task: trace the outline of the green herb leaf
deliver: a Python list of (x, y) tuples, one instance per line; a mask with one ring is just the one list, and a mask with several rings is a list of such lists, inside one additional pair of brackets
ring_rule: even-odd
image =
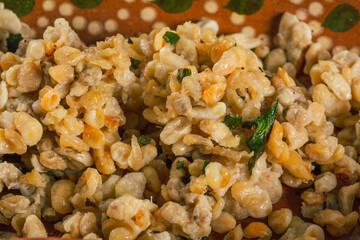
[(130, 56), (131, 66), (131, 67), (135, 69), (136, 70), (140, 69), (139, 68), (139, 64), (142, 62), (139, 60), (135, 59), (131, 57)]
[(249, 147), (254, 153), (253, 157), (249, 160), (248, 165), (248, 167), (250, 175), (252, 174), (252, 170), (255, 165), (256, 160), (262, 155), (264, 151), (276, 117), (277, 109), (277, 108), (279, 101), (277, 100), (274, 106), (268, 112), (263, 115), (263, 117), (258, 117), (254, 120), (250, 121), (247, 122), (247, 126), (257, 125), (254, 134), (248, 139), (247, 143)]
[(205, 236), (200, 239), (202, 240), (206, 240), (210, 238), (210, 234), (209, 236)]
[(205, 106), (201, 105), (194, 105), (193, 108), (207, 108)]
[(180, 82), (182, 82), (183, 78), (187, 76), (190, 76), (192, 72), (191, 71), (190, 69), (184, 68), (180, 68), (179, 70), (178, 68), (177, 80)]
[(260, 10), (263, 4), (264, 0), (230, 0), (226, 6), (223, 7), (241, 15), (250, 15), (255, 13)]
[(316, 142), (312, 140), (308, 140), (307, 144), (309, 144), (312, 143), (310, 144), (316, 143)]
[(358, 10), (353, 6), (349, 4), (345, 3), (343, 3), (334, 8), (328, 15), (322, 25), (322, 26), (330, 29), (331, 31), (336, 32), (345, 32), (349, 30), (357, 24), (359, 20), (360, 19)]
[(157, 5), (163, 10), (168, 13), (180, 13), (184, 12), (190, 8), (192, 6), (193, 0), (180, 0), (182, 1), (176, 0), (156, 0), (151, 3), (153, 3)]
[(151, 139), (143, 135), (140, 137), (139, 143), (140, 141), (140, 144), (145, 145), (149, 144), (151, 141)]
[(0, 0), (0, 2), (3, 2), (5, 6), (6, 9), (10, 9), (11, 10), (19, 17), (25, 16), (26, 15), (30, 13), (33, 9), (35, 4), (35, 0)]
[(19, 44), (20, 41), (24, 39), (23, 38), (20, 33), (18, 34), (10, 34), (10, 36), (6, 39), (7, 47), (10, 52), (15, 53), (15, 52), (18, 48)]
[(203, 194), (212, 198), (217, 202), (217, 201), (214, 195), (213, 195), (209, 193), (207, 193)]
[(237, 46), (237, 43), (235, 43), (234, 46)]
[(270, 81), (272, 77), (271, 76), (266, 74), (265, 77), (269, 79)]
[(72, 3), (76, 6), (82, 9), (87, 9), (94, 8), (101, 4), (104, 1), (102, 0), (71, 0)]
[(206, 166), (210, 163), (210, 160), (208, 159), (206, 159), (202, 168), (202, 174), (206, 174), (205, 173)]
[(230, 115), (226, 115), (224, 120), (223, 123), (231, 130), (232, 130), (238, 127), (242, 124), (242, 119), (241, 115), (240, 117), (236, 115), (228, 114)]
[(182, 181), (185, 185), (186, 184), (190, 182), (190, 176), (191, 176), (188, 170), (184, 165), (184, 162), (180, 161), (179, 161), (175, 164), (177, 164), (177, 167), (176, 167), (179, 171), (181, 168), (184, 172), (184, 175), (182, 179)]
[(314, 175), (318, 175), (321, 174), (321, 166), (315, 162), (310, 163), (315, 167), (312, 171), (313, 176)]
[(172, 45), (176, 44), (179, 41), (180, 37), (178, 34), (168, 31), (164, 34), (163, 38), (164, 40)]

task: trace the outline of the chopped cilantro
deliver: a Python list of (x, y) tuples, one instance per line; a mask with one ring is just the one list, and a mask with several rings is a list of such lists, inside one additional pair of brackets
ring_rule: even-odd
[(271, 76), (266, 74), (265, 77), (269, 79), (270, 81), (272, 77)]
[(185, 185), (186, 184), (190, 182), (190, 176), (191, 176), (188, 170), (184, 165), (184, 162), (183, 161), (179, 161), (176, 163), (177, 167), (176, 167), (179, 171), (181, 168), (184, 172), (184, 176), (182, 177), (182, 181)]
[(245, 96), (241, 96), (239, 97), (243, 100), (245, 100)]
[(206, 159), (202, 168), (202, 174), (206, 174), (205, 173), (206, 166), (211, 162), (207, 159)]
[(135, 69), (136, 70), (140, 69), (139, 68), (139, 64), (142, 62), (139, 60), (135, 59), (131, 57), (130, 56), (131, 66), (131, 67)]
[(235, 43), (234, 46), (237, 46), (237, 43)]
[(210, 234), (209, 236), (205, 236), (200, 239), (202, 240), (206, 240), (210, 238)]
[(15, 53), (15, 52), (18, 48), (19, 44), (20, 41), (24, 39), (23, 38), (21, 34), (19, 33), (17, 34), (10, 34), (10, 36), (6, 39), (7, 47), (10, 52)]
[(184, 68), (180, 68), (178, 69), (177, 80), (180, 82), (182, 82), (183, 78), (187, 76), (190, 76), (192, 72), (191, 71), (190, 69)]
[(143, 135), (141, 135), (139, 142), (140, 140), (140, 144), (145, 145), (149, 144), (151, 141), (151, 139)]
[(232, 130), (238, 127), (242, 124), (242, 117), (240, 116), (229, 114), (230, 115), (226, 115), (224, 120), (223, 123), (231, 130)]
[(255, 165), (256, 160), (262, 155), (264, 151), (272, 129), (276, 116), (277, 108), (279, 101), (277, 100), (274, 106), (266, 113), (265, 113), (263, 117), (258, 117), (250, 121), (245, 122), (242, 127), (250, 127), (255, 124), (256, 128), (254, 134), (248, 139), (247, 143), (249, 147), (254, 153), (253, 157), (248, 161), (248, 167), (250, 175), (252, 174), (252, 170)]
[(193, 108), (207, 108), (205, 106), (201, 105), (194, 105)]
[(175, 33), (168, 31), (164, 34), (163, 38), (164, 40), (172, 45), (176, 44), (179, 41), (180, 37), (180, 36)]
[(216, 201), (217, 201), (214, 195), (213, 195), (209, 193), (207, 193), (203, 194), (212, 198)]
[(260, 66), (259, 69), (261, 72), (265, 72), (264, 71)]

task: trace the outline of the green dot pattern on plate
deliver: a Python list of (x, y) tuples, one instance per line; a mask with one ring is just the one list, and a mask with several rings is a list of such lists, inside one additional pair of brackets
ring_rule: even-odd
[(157, 5), (163, 10), (168, 13), (181, 13), (186, 11), (192, 6), (193, 0), (180, 0), (182, 1), (174, 0), (157, 0), (153, 2), (151, 2)]
[(76, 6), (82, 9), (87, 9), (94, 8), (101, 4), (104, 1), (102, 0), (71, 0), (72, 3)]
[(226, 6), (223, 7), (226, 8), (240, 15), (250, 15), (255, 13), (260, 10), (264, 2), (264, 0), (230, 0)]
[(5, 5), (5, 8), (8, 9), (12, 10), (18, 17), (21, 17), (26, 15), (30, 13), (33, 9), (35, 4), (35, 0), (0, 0), (1, 3), (2, 1)]
[(358, 23), (358, 22), (360, 18), (358, 10), (353, 6), (349, 4), (345, 3), (339, 5), (332, 10), (328, 15), (325, 20), (322, 26), (330, 29), (331, 31), (336, 32), (345, 32), (349, 30)]

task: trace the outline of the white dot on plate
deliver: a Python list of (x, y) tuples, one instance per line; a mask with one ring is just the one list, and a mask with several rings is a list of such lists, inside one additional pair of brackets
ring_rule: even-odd
[(234, 12), (232, 12), (230, 18), (231, 22), (236, 25), (240, 25), (244, 23), (245, 21), (245, 15), (240, 15)]
[(155, 9), (151, 7), (146, 7), (141, 10), (140, 15), (141, 19), (147, 22), (151, 22), (151, 21), (155, 20), (155, 19), (157, 15), (157, 13)]
[(99, 21), (93, 21), (89, 23), (87, 28), (88, 32), (92, 35), (98, 35), (102, 33), (103, 29), (102, 23)]
[(42, 6), (44, 10), (45, 11), (52, 11), (56, 8), (56, 4), (54, 0), (46, 0), (44, 1), (43, 2)]
[(155, 22), (152, 26), (153, 29), (158, 29), (162, 28), (166, 26), (166, 23), (158, 21), (159, 22)]
[(81, 16), (75, 16), (72, 21), (72, 25), (74, 29), (79, 30), (84, 30), (86, 27), (87, 21), (85, 17)]
[(358, 55), (360, 55), (360, 46), (355, 46), (351, 48), (350, 51)]
[(291, 3), (299, 5), (300, 4), (304, 1), (302, 0), (290, 0)]
[(330, 50), (333, 45), (333, 40), (329, 37), (325, 36), (321, 36), (317, 39), (317, 43), (318, 41), (325, 49)]
[(317, 2), (312, 2), (311, 4), (310, 2), (309, 9), (309, 14), (315, 17), (318, 17), (322, 15), (324, 11), (323, 5), (321, 3)]
[(307, 10), (308, 9), (302, 8), (296, 10), (296, 15), (298, 19), (302, 21), (306, 20), (308, 16)]
[(255, 37), (256, 33), (256, 32), (255, 28), (254, 28), (250, 26), (246, 26), (244, 27), (243, 27), (241, 32), (249, 36), (250, 37)]
[(61, 15), (67, 17), (67, 16), (71, 16), (73, 13), (73, 5), (72, 5), (69, 3), (64, 3), (59, 6), (59, 11)]
[(49, 19), (43, 16), (42, 16), (38, 18), (37, 21), (37, 26), (41, 28), (47, 27), (49, 24)]
[(31, 38), (36, 38), (37, 34), (36, 30), (33, 28), (31, 28)]
[(204, 5), (204, 7), (205, 11), (211, 14), (213, 14), (217, 12), (219, 7), (218, 6), (217, 2), (212, 0), (208, 0), (210, 1), (206, 1)]
[(130, 3), (132, 3), (136, 1), (134, 0), (125, 0), (125, 2)]
[(130, 14), (128, 10), (129, 9), (122, 8), (118, 10), (117, 13), (117, 17), (121, 20), (125, 20), (129, 18)]
[(317, 36), (321, 34), (323, 31), (323, 27), (322, 27), (320, 22), (316, 20), (313, 20), (308, 23), (308, 24), (312, 32), (313, 36)]
[(114, 19), (110, 19), (106, 21), (104, 25), (105, 30), (108, 32), (115, 32), (118, 28), (118, 24)]

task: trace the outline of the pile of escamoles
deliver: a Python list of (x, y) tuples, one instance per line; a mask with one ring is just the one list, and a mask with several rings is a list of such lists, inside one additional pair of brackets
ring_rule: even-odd
[[(47, 28), (41, 40), (29, 40), (30, 31), (10, 10), (0, 9), (1, 22), (0, 145), (0, 191), (14, 190), (0, 198), (0, 224), (11, 226), (19, 237), (48, 237), (43, 221), (55, 224), (54, 228), (65, 237), (91, 239), (111, 239), (170, 240), (184, 238), (197, 240), (206, 239), (212, 231), (224, 234), (224, 239), (240, 240), (244, 237), (270, 239), (273, 233), (282, 235), (281, 240), (299, 239), (325, 239), (323, 230), (334, 236), (341, 236), (350, 232), (357, 223), (359, 213), (354, 207), (355, 198), (360, 197), (358, 153), (360, 149), (360, 59), (357, 53), (333, 49), (332, 54), (319, 43), (313, 43), (310, 27), (288, 12), (284, 14), (274, 41), (276, 48), (269, 50), (270, 41), (239, 34), (216, 36), (218, 25), (213, 21), (203, 21), (197, 24), (187, 22), (173, 30), (167, 27), (127, 39), (118, 34), (92, 46), (85, 46), (64, 19), (57, 19), (52, 27)], [(304, 221), (285, 208), (273, 211), (273, 205), (282, 197), (283, 185), (303, 189), (301, 213), (309, 222)], [(256, 220), (245, 227), (237, 224), (237, 220), (247, 218), (267, 218), (267, 224)], [(0, 237), (13, 237), (15, 233), (1, 232)]]

